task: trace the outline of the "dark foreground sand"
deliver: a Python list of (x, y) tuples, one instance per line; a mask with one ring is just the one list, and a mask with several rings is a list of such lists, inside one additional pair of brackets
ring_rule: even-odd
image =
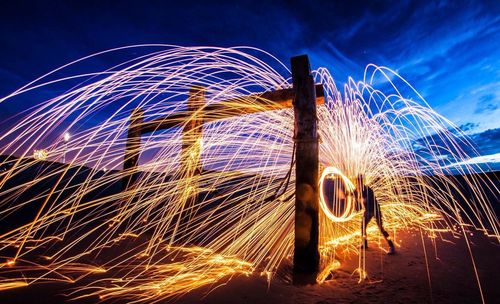
[[(274, 279), (269, 288), (266, 279), (259, 277), (233, 277), (226, 285), (212, 286), (212, 290), (207, 294), (208, 288), (195, 291), (174, 301), (178, 303), (351, 303), (481, 303), (481, 298), (468, 250), (463, 238), (457, 239), (448, 234), (443, 235), (448, 241), (437, 240), (435, 246), (427, 238), (425, 242), (428, 259), (430, 283), (420, 234), (417, 230), (398, 233), (397, 239), (401, 246), (395, 256), (388, 256), (374, 246), (367, 251), (367, 267), (369, 279), (358, 284), (358, 276), (352, 273), (358, 266), (357, 256), (342, 262), (342, 267), (334, 273), (332, 280), (320, 285), (300, 286), (291, 286), (283, 276)], [(500, 303), (500, 246), (480, 233), (475, 233), (470, 240), (486, 303)], [(66, 288), (75, 286), (47, 284), (0, 292), (0, 303), (63, 303), (66, 299), (60, 295)], [(95, 298), (87, 301), (76, 301), (68, 303), (98, 303)]]
[[(367, 251), (367, 268), (369, 279), (359, 284), (357, 274), (351, 275), (358, 266), (358, 257), (342, 262), (342, 267), (334, 274), (333, 279), (320, 285), (295, 287), (277, 280), (273, 281), (269, 289), (265, 281), (252, 278), (235, 278), (225, 286), (218, 288), (202, 299), (203, 303), (370, 303), (481, 303), (481, 298), (468, 250), (463, 238), (455, 239), (449, 234), (443, 235), (455, 244), (436, 240), (437, 258), (433, 243), (427, 239), (425, 243), (427, 251), (430, 276), (430, 285), (420, 233), (410, 231), (398, 234), (397, 239), (401, 241), (401, 246), (395, 256), (388, 256), (375, 246)], [(471, 244), (486, 303), (500, 303), (500, 247), (481, 234), (471, 236)], [(187, 303), (197, 300), (195, 293), (178, 302)]]

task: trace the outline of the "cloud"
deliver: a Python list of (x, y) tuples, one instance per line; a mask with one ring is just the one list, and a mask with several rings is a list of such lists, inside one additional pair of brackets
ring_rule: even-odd
[[(463, 82), (460, 94), (435, 108), (436, 111), (458, 125), (463, 125), (469, 123), (473, 123), (477, 125), (473, 131), (477, 133), (491, 129), (496, 129), (500, 127), (500, 121), (498, 118), (500, 114), (500, 109), (499, 105), (500, 99), (500, 79), (495, 81), (494, 79), (481, 85), (473, 82)], [(448, 89), (445, 85), (444, 89)], [(432, 99), (432, 96), (427, 99)]]
[(497, 99), (495, 95), (495, 94), (490, 93), (492, 94), (487, 94), (480, 97), (476, 107), (476, 110), (474, 112), (475, 114), (479, 114), (487, 112), (491, 112), (496, 110), (500, 107), (498, 105), (500, 102), (500, 100)]
[(477, 147), (478, 147), (480, 154), (485, 155), (492, 154), (500, 152), (500, 128), (495, 129), (490, 129), (480, 133), (470, 135), (470, 137)]
[(466, 165), (470, 165), (489, 164), (493, 164), (500, 163), (500, 152), (495, 154), (473, 157), (464, 161), (453, 163), (446, 166), (444, 167), (448, 168), (453, 167), (458, 167)]
[(466, 123), (459, 126), (459, 130), (460, 128), (463, 132), (472, 131), (478, 127), (480, 125), (477, 123), (472, 123), (468, 122), (470, 123)]
[[(489, 158), (479, 158), (480, 156), (495, 155), (500, 153), (500, 128), (492, 129), (469, 135), (461, 135), (453, 131), (456, 137), (454, 140), (460, 145), (460, 149), (465, 153), (475, 159), (475, 162), (478, 163), (482, 160), (491, 162)], [(425, 155), (425, 143), (428, 142), (433, 143), (432, 150), (440, 156), (439, 160), (448, 160), (447, 166), (453, 159), (449, 150), (439, 148), (450, 144), (450, 142), (443, 140), (447, 137), (441, 133), (437, 133), (417, 140), (414, 142), (413, 147), (417, 154)], [(473, 123), (467, 123), (459, 127), (464, 131), (473, 130), (478, 126)], [(472, 143), (472, 146), (468, 145), (464, 145), (464, 143)]]

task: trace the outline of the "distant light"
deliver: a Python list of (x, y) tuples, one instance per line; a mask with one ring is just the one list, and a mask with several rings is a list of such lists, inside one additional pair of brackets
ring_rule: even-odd
[(71, 136), (68, 132), (65, 132), (63, 138), (65, 142), (68, 142), (70, 140)]
[(39, 149), (41, 150), (34, 150), (33, 157), (34, 159), (44, 161), (42, 160), (46, 160), (48, 156), (48, 151), (44, 149)]

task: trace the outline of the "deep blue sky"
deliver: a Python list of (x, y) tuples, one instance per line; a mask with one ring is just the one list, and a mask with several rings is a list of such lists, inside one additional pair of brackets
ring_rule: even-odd
[[(101, 50), (127, 45), (146, 43), (159, 43), (185, 45), (229, 46), (244, 45), (257, 47), (270, 52), (286, 63), (292, 55), (308, 53), (314, 67), (323, 66), (329, 68), (336, 80), (343, 82), (349, 75), (360, 80), (367, 63), (384, 65), (396, 70), (421, 92), (433, 108), (459, 125), (467, 126), (469, 134), (474, 134), (483, 155), (500, 153), (500, 1), (494, 1), (367, 1), (292, 1), (259, 3), (255, 1), (198, 2), (184, 1), (104, 1), (80, 1), (2, 1), (0, 5), (0, 96), (4, 96), (44, 73), (68, 62)], [(3, 116), (16, 110), (2, 106)]]

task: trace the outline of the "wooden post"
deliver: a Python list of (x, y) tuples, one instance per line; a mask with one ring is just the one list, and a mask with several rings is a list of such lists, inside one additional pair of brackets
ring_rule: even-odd
[(144, 110), (137, 108), (132, 111), (130, 118), (130, 123), (128, 131), (126, 146), (125, 151), (123, 171), (122, 188), (125, 191), (129, 190), (135, 183), (138, 177), (137, 169), (140, 152), (140, 148), (142, 131), (141, 130), (144, 118)]
[(185, 188), (186, 200), (184, 208), (190, 212), (186, 215), (181, 212), (181, 217), (187, 216), (185, 219), (189, 220), (195, 211), (191, 208), (195, 205), (198, 199), (198, 177), (202, 172), (201, 153), (202, 149), (203, 127), (203, 108), (205, 100), (205, 89), (197, 86), (190, 87), (189, 96), (187, 102), (187, 106), (188, 120), (184, 126), (182, 132), (181, 171), (180, 173), (186, 182)]
[(295, 95), (293, 103), (295, 120), (295, 130), (294, 135), (296, 143), (295, 153), (296, 161), (295, 237), (294, 244), (294, 283), (314, 283), (318, 272), (320, 259), (318, 248), (319, 226), (318, 216), (319, 200), (318, 184), (319, 156), (317, 128), (316, 94), (314, 80), (311, 74), (309, 60), (306, 54), (291, 58), (293, 88)]
[(186, 174), (188, 178), (200, 174), (202, 170), (200, 158), (203, 132), (203, 113), (201, 109), (204, 105), (205, 93), (205, 89), (197, 86), (190, 87), (189, 96), (187, 102), (187, 111), (189, 114), (188, 120), (183, 128), (182, 135), (182, 164), (184, 173)]

